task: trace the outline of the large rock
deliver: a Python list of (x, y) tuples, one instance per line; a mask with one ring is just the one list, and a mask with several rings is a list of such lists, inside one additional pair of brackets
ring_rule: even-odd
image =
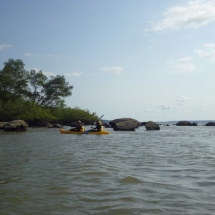
[(160, 130), (160, 126), (156, 123), (151, 121), (148, 121), (145, 125), (146, 130)]
[(118, 131), (135, 131), (135, 128), (137, 128), (139, 124), (140, 123), (136, 120), (131, 118), (118, 118), (120, 119), (116, 119), (109, 122), (109, 123), (113, 129), (113, 130)]
[(27, 129), (28, 125), (25, 121), (21, 120), (14, 120), (10, 122), (9, 122), (3, 126), (3, 129), (6, 131), (23, 131)]
[(206, 126), (215, 126), (215, 122), (209, 122), (204, 125)]
[(3, 130), (5, 125), (9, 123), (10, 122), (0, 122), (0, 130)]
[(197, 123), (194, 122), (192, 123), (188, 121), (180, 121), (175, 125), (180, 126), (197, 126)]

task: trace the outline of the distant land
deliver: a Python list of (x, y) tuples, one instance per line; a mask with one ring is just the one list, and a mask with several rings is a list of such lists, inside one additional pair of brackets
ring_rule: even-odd
[[(215, 120), (175, 120), (171, 121), (153, 121), (160, 124), (175, 124), (179, 122), (179, 121), (183, 121), (196, 122), (198, 124), (205, 124), (209, 122), (215, 122)], [(107, 120), (105, 119), (103, 120), (104, 119), (100, 120), (103, 122), (101, 123), (108, 123), (112, 120)], [(141, 121), (139, 122), (143, 122), (145, 121)]]
[(178, 123), (180, 121), (188, 121), (192, 123), (193, 122), (194, 122), (198, 124), (205, 124), (209, 122), (215, 122), (215, 120), (176, 120), (172, 121), (154, 121), (157, 123), (161, 123), (161, 124), (165, 123), (174, 124)]

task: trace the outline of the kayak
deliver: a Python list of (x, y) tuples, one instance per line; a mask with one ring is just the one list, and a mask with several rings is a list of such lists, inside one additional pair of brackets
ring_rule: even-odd
[(110, 134), (110, 132), (108, 131), (103, 130), (99, 132), (97, 131), (87, 131), (88, 132), (85, 131), (80, 131), (81, 132), (77, 131), (74, 131), (62, 129), (60, 129), (60, 133), (63, 134), (85, 134), (85, 133), (86, 132), (87, 135), (88, 134), (96, 134), (101, 135), (106, 134)]

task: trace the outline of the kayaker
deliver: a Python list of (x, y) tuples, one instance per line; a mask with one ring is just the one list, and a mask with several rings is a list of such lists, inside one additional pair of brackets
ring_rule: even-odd
[(83, 128), (83, 126), (80, 120), (76, 123), (78, 124), (74, 126), (76, 127), (69, 129), (71, 131), (79, 131), (80, 132)]
[(99, 133), (102, 129), (102, 122), (99, 120), (98, 120), (95, 125), (96, 127), (91, 130), (94, 131), (99, 131)]

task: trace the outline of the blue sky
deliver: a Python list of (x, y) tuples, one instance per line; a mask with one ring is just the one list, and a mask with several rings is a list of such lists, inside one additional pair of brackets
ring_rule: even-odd
[(140, 121), (197, 120), (215, 120), (215, 0), (111, 0), (0, 0), (0, 58), (1, 70), (5, 61), (10, 58), (23, 60), (26, 69), (42, 70), (47, 76), (54, 75), (64, 75), (67, 81), (74, 86), (72, 97), (66, 98), (66, 105), (70, 107), (78, 107), (94, 112), (99, 116), (104, 114), (104, 119), (113, 119), (125, 117), (130, 117)]

